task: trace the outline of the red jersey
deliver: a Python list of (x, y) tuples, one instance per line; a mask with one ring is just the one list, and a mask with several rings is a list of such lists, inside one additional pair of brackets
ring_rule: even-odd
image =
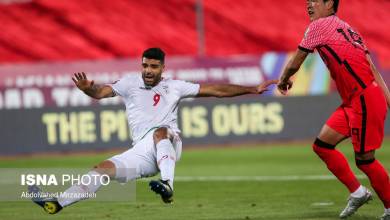
[(315, 48), (319, 53), (322, 59), (327, 66), (333, 79), (335, 80), (338, 91), (345, 104), (349, 104), (351, 99), (362, 92), (362, 91), (374, 81), (374, 77), (368, 61), (365, 56), (368, 52), (361, 36), (356, 32), (345, 22), (340, 19), (337, 16), (333, 15), (327, 17), (318, 19), (312, 22), (307, 29), (304, 37), (298, 48), (306, 52), (313, 52)]

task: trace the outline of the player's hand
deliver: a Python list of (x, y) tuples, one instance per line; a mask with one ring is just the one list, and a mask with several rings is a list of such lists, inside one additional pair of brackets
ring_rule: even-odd
[(290, 79), (286, 80), (280, 80), (277, 85), (279, 92), (284, 95), (287, 95), (288, 91), (292, 87), (293, 83)]
[(258, 94), (262, 94), (263, 92), (268, 91), (268, 87), (271, 85), (279, 83), (278, 82), (278, 80), (267, 80), (269, 81), (265, 81), (260, 84), (257, 88), (257, 92)]
[(72, 77), (72, 79), (75, 84), (80, 90), (84, 91), (92, 88), (94, 84), (94, 81), (92, 81), (88, 80), (85, 73), (83, 72), (79, 73), (74, 73), (74, 77)]

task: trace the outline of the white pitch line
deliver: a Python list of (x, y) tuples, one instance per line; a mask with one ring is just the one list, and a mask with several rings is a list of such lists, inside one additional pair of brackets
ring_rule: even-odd
[(311, 206), (330, 206), (335, 204), (332, 202), (314, 202), (316, 203), (312, 203)]

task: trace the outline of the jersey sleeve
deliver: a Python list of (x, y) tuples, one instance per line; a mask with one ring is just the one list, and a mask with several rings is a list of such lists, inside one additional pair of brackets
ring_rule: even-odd
[(304, 37), (298, 47), (301, 50), (306, 52), (311, 53), (313, 52), (315, 48), (324, 43), (324, 26), (323, 22), (320, 18), (319, 20), (313, 21), (308, 27), (305, 33)]
[(177, 89), (179, 93), (180, 97), (181, 98), (194, 97), (199, 93), (200, 85), (200, 84), (184, 81), (180, 80), (176, 80)]
[(129, 92), (132, 85), (133, 81), (130, 76), (126, 76), (111, 84), (109, 84), (112, 88), (115, 94), (120, 96), (125, 97), (129, 95)]

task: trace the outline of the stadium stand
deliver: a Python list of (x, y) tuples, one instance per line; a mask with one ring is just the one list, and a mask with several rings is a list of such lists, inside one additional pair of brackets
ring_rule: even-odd
[[(163, 48), (171, 55), (197, 55), (198, 49), (196, 22), (195, 0), (172, 0), (158, 1), (150, 0), (140, 1), (118, 0), (114, 1), (92, 0), (72, 0), (64, 1), (42, 0), (33, 0), (10, 4), (3, 0), (0, 6), (0, 19), (2, 30), (0, 37), (0, 63), (19, 62), (65, 60), (98, 59), (121, 57), (138, 57), (144, 48), (157, 45)], [(239, 5), (236, 0), (204, 0), (205, 38), (205, 56), (221, 56), (239, 54), (257, 54), (269, 51), (293, 51), (301, 38), (308, 21), (305, 11), (305, 1), (291, 1), (285, 0), (276, 2), (265, 0), (250, 0), (240, 1)], [(341, 2), (339, 16), (344, 18), (361, 32), (370, 48), (379, 58), (381, 65), (386, 68), (390, 66), (390, 29), (386, 28), (390, 26), (390, 21), (387, 16), (390, 9), (390, 0), (351, 0)]]

